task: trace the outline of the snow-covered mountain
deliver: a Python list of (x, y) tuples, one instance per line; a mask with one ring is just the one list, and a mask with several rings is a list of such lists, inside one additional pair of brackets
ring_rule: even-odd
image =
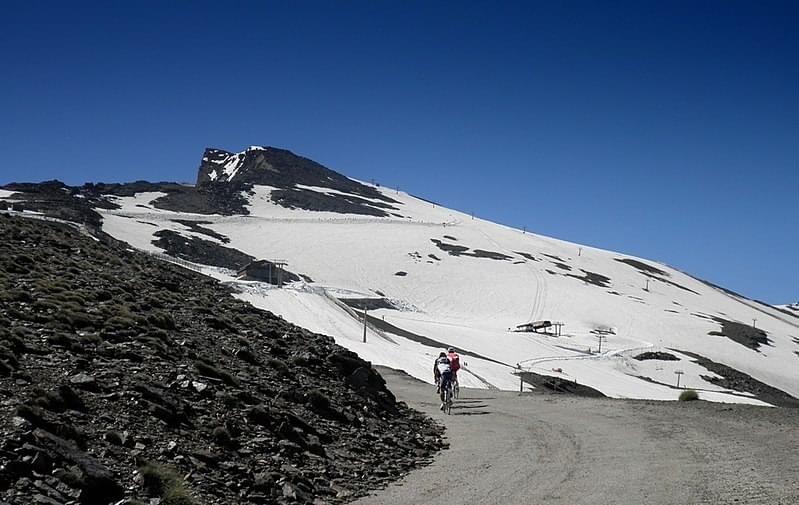
[[(139, 249), (168, 254), (208, 265), (203, 271), (240, 288), (239, 297), (311, 330), (329, 335), (371, 362), (398, 368), (429, 382), (433, 359), (444, 347), (456, 347), (467, 365), (459, 380), (465, 386), (519, 389), (519, 371), (532, 383), (567, 388), (577, 383), (613, 397), (675, 400), (680, 392), (676, 385), (698, 389), (702, 399), (727, 402), (791, 404), (799, 394), (799, 309), (763, 305), (657, 262), (537, 235), (477, 218), (404, 193), (350, 179), (283, 149), (252, 147), (238, 154), (210, 148), (203, 156), (196, 187), (140, 185), (135, 188), (98, 185), (63, 190), (89, 203), (102, 218), (102, 231)], [(0, 196), (10, 200), (25, 200), (25, 188), (7, 186)], [(512, 330), (534, 321), (542, 333)], [(297, 279), (280, 288), (274, 285), (279, 270), (283, 279)], [(262, 260), (256, 270), (243, 270), (253, 260)], [(368, 308), (366, 330), (360, 316)]]

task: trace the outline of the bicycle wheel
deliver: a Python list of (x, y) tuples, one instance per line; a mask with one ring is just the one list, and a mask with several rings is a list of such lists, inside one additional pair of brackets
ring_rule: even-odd
[(453, 392), (453, 396), (456, 400), (459, 396), (459, 384), (456, 380), (454, 383)]
[(449, 383), (447, 390), (447, 401), (445, 405), (445, 410), (448, 415), (451, 413), (451, 410), (453, 402), (454, 387), (452, 382)]

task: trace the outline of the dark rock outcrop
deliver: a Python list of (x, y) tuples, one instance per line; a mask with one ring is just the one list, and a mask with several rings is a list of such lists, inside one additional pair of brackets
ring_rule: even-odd
[[(384, 217), (397, 210), (399, 203), (387, 197), (373, 187), (365, 185), (344, 176), (312, 160), (297, 155), (288, 150), (271, 147), (253, 147), (239, 153), (210, 148), (205, 150), (197, 180), (197, 189), (210, 192), (229, 191), (232, 187), (238, 192), (251, 189), (253, 185), (264, 185), (278, 188), (270, 194), (273, 201), (287, 208), (300, 208), (309, 210), (370, 215)], [(298, 185), (330, 189), (334, 192), (322, 192), (309, 190)]]

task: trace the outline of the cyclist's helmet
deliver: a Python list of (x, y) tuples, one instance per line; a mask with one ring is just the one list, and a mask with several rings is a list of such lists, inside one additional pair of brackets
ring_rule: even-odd
[(446, 357), (446, 353), (445, 352), (441, 352), (439, 355), (439, 357)]
[(448, 354), (449, 353), (453, 353), (455, 352), (454, 348), (451, 347), (447, 349)]

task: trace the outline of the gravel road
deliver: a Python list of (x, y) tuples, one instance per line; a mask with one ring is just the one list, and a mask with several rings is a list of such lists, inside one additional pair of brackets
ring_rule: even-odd
[(480, 390), (463, 390), (449, 417), (439, 411), (433, 387), (399, 372), (383, 368), (379, 369), (398, 398), (445, 424), (451, 447), (437, 456), (431, 465), (410, 474), (400, 482), (354, 502), (358, 505), (453, 503), (483, 505), (546, 504), (635, 505), (648, 504), (799, 504), (799, 410), (692, 402), (659, 402), (581, 398), (540, 393), (525, 394)]

